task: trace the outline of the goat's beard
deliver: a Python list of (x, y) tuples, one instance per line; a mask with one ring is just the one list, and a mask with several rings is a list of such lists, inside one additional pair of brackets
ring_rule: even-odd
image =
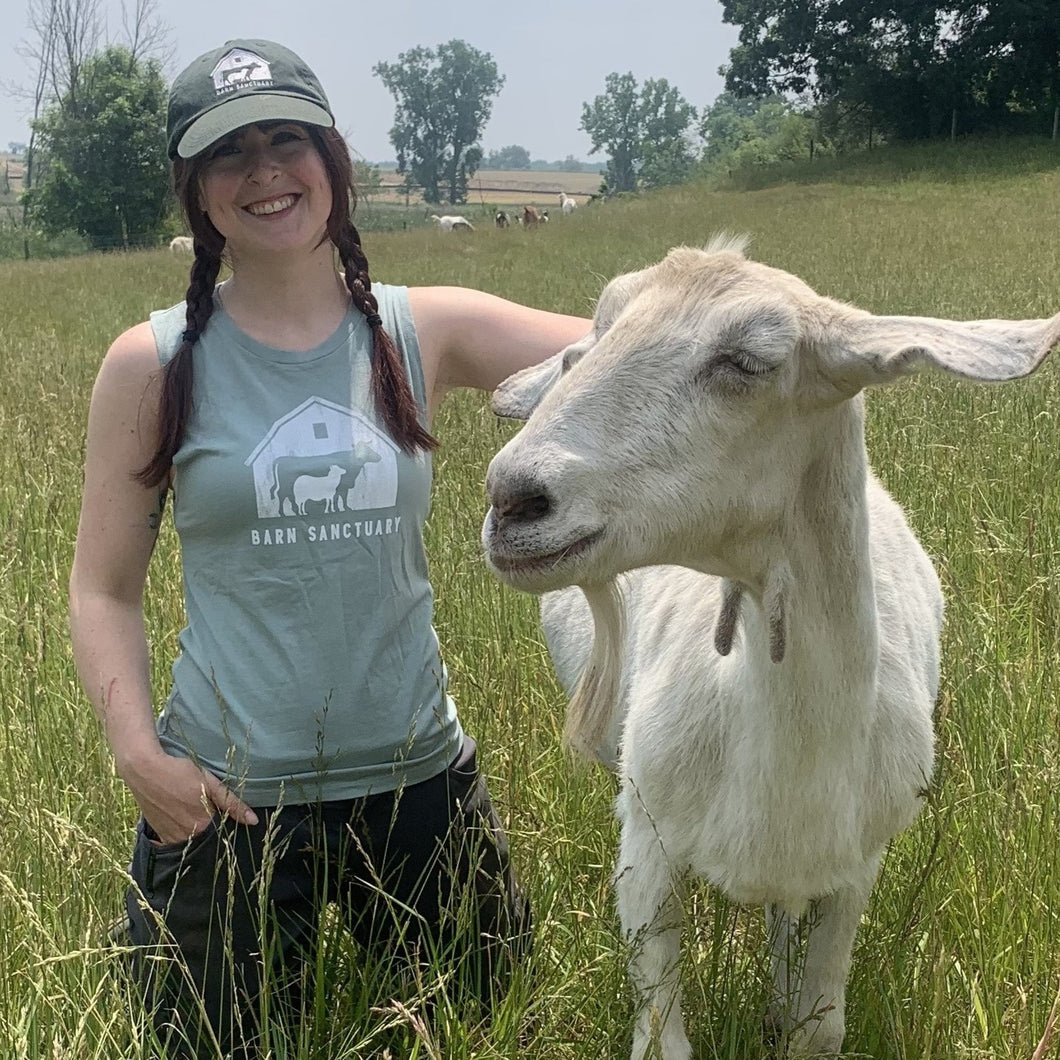
[(618, 709), (621, 690), (622, 652), (625, 640), (626, 616), (625, 601), (617, 578), (605, 582), (581, 587), (591, 610), (594, 626), (593, 642), (590, 657), (567, 708), (563, 738), (564, 744), (587, 759), (595, 761), (605, 756), (602, 752), (613, 714)]

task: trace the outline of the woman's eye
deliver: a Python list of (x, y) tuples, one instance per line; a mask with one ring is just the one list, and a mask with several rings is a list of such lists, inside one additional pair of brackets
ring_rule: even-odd
[(275, 146), (292, 143), (301, 142), (305, 137), (292, 130), (283, 130), (274, 134), (272, 138), (272, 144)]
[(210, 155), (210, 160), (226, 157), (230, 157), (238, 153), (239, 148), (235, 143), (222, 143), (213, 150)]

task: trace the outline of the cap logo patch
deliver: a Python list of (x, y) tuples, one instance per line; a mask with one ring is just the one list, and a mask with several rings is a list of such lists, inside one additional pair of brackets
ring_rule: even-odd
[(259, 87), (263, 84), (271, 84), (273, 80), (269, 63), (256, 53), (242, 49), (233, 49), (222, 57), (211, 72), (216, 94), (222, 95), (248, 87)]

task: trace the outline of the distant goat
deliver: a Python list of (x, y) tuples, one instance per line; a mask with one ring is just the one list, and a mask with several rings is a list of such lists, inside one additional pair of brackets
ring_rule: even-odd
[(433, 213), (429, 218), (438, 223), (439, 228), (443, 231), (464, 230), (474, 230), (474, 226), (466, 218), (456, 215), (448, 215), (440, 216)]
[(494, 219), (496, 227), (501, 229), (508, 228), (510, 224), (510, 219), (506, 211), (498, 210), (495, 215)]
[(559, 192), (559, 201), (562, 213), (568, 215), (576, 210), (578, 206), (577, 200), (567, 195), (564, 191)]
[(169, 245), (170, 252), (174, 254), (193, 253), (194, 249), (193, 238), (188, 236), (176, 236), (171, 241)]
[(1060, 339), (1060, 314), (1049, 320), (963, 322), (871, 314), (818, 295), (794, 276), (745, 259), (740, 241), (718, 241), (705, 250), (678, 248), (655, 266), (613, 279), (601, 293), (591, 334), (546, 362), (509, 378), (493, 396), (497, 413), (530, 421), (490, 462), (483, 544), (495, 574), (517, 588), (541, 594), (544, 631), (561, 682), (572, 695), (565, 736), (578, 751), (618, 765), (621, 838), (614, 878), (622, 927), (632, 946), (630, 973), (638, 1001), (632, 1056), (678, 1060), (691, 1056), (680, 1006), (681, 885), (689, 873), (704, 877), (739, 902), (767, 906), (773, 985), (768, 1021), (794, 1055), (838, 1052), (845, 1034), (845, 991), (855, 934), (889, 839), (914, 819), (924, 802), (933, 765), (932, 710), (938, 687), (943, 600), (936, 573), (900, 509), (871, 472), (865, 457), (863, 389), (929, 369), (980, 382), (1002, 382), (1032, 373)]
[(535, 227), (547, 219), (547, 215), (544, 215), (533, 206), (524, 206), (522, 214), (521, 222), (524, 228), (530, 228)]

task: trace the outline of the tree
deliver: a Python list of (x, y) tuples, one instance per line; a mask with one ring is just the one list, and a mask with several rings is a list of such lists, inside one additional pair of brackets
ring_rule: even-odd
[(353, 182), (359, 198), (370, 199), (373, 194), (379, 193), (382, 187), (382, 176), (379, 167), (373, 165), (366, 160), (359, 158), (353, 158)]
[(531, 167), (531, 158), (529, 152), (524, 148), (518, 145), (511, 145), (492, 152), (485, 158), (484, 167), (490, 169), (513, 170), (525, 170)]
[(649, 80), (644, 83), (640, 98), (641, 143), (640, 148), (641, 164), (638, 176), (641, 184), (649, 188), (674, 184), (686, 179), (695, 159), (688, 135), (689, 126), (696, 120), (696, 111), (665, 79)]
[(26, 192), (28, 215), (48, 233), (72, 229), (85, 236), (93, 247), (100, 249), (157, 243), (162, 230), (168, 200), (168, 172), (164, 134), (168, 88), (157, 59), (137, 60), (126, 46), (110, 46), (82, 62), (77, 90), (48, 107), (34, 125), (46, 166), (36, 185)]
[(737, 167), (750, 164), (767, 164), (808, 157), (815, 129), (814, 117), (798, 110), (784, 97), (777, 95), (760, 98), (739, 97), (730, 92), (723, 92), (703, 114), (700, 126), (700, 134), (705, 142), (702, 160), (711, 165), (727, 165)]
[[(101, 13), (101, 0), (29, 0), (27, 14), (28, 38), (21, 41), (16, 50), (34, 69), (34, 84), (31, 90), (20, 86), (6, 86), (6, 90), (31, 104), (31, 136), (25, 151), (24, 189), (30, 190), (37, 182), (37, 123), (45, 107), (56, 105), (75, 107), (79, 101), (82, 69), (86, 59), (98, 51), (105, 21)], [(133, 0), (132, 9), (122, 0), (121, 7), (122, 39), (135, 59), (158, 52), (164, 60), (168, 53), (168, 29), (157, 15), (158, 0)], [(23, 200), (23, 228), (28, 220), (28, 200)], [(25, 256), (29, 256), (28, 233), (24, 238)]]
[(1054, 140), (1060, 136), (1060, 21), (1054, 0), (989, 0), (974, 4), (967, 0), (962, 0), (961, 28), (968, 48), (978, 60), (983, 86), (995, 103), (1000, 101), (1013, 116), (1038, 115), (1037, 127), (1048, 130)]
[(635, 190), (636, 184), (636, 167), (639, 160), (640, 132), (637, 110), (637, 81), (630, 72), (623, 75), (616, 73), (608, 74), (605, 80), (605, 92), (595, 98), (591, 104), (583, 104), (580, 128), (587, 132), (591, 141), (590, 155), (603, 148), (609, 153), (605, 181), (610, 193)]
[(406, 182), (421, 185), (426, 202), (440, 203), (442, 183), (448, 185), (448, 199), (452, 204), (466, 201), (468, 180), (481, 164), (482, 151), (477, 142), (492, 110), (493, 100), (505, 82), (490, 54), (482, 52), (459, 40), (453, 40), (434, 49), (419, 46), (399, 55), (395, 63), (379, 62), (372, 69), (396, 99), (395, 121), (389, 136), (397, 154), (398, 172), (406, 176)]
[(686, 177), (692, 162), (692, 155), (687, 133), (690, 124), (695, 120), (696, 112), (665, 79), (648, 80), (640, 88), (632, 73), (610, 73), (605, 80), (605, 92), (583, 106), (581, 127), (591, 138), (590, 154), (606, 148), (608, 159), (605, 181), (610, 192), (633, 191), (640, 184), (650, 187), (676, 182)]
[(723, 0), (724, 21), (740, 26), (740, 40), (724, 70), (727, 88), (743, 96), (809, 91), (832, 115), (844, 115), (844, 125), (862, 125), (870, 144), (876, 132), (901, 139), (949, 136), (982, 130), (1060, 130), (1060, 30), (1056, 0)]

